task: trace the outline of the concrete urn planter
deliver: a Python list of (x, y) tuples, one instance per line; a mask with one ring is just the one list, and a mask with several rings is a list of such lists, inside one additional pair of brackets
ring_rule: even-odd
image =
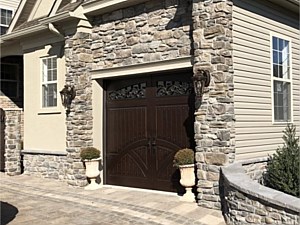
[(84, 161), (86, 168), (86, 176), (90, 179), (91, 183), (84, 188), (87, 190), (95, 190), (100, 188), (100, 185), (96, 183), (96, 179), (98, 175), (99, 177), (100, 172), (98, 168), (99, 168), (99, 166), (100, 158), (95, 158), (97, 159), (85, 160)]
[(192, 192), (192, 188), (195, 184), (195, 165), (193, 164), (189, 164), (187, 165), (181, 165), (179, 166), (181, 178), (180, 180), (180, 184), (186, 189), (186, 192), (181, 199), (183, 201), (193, 202), (195, 201), (195, 197), (193, 193)]

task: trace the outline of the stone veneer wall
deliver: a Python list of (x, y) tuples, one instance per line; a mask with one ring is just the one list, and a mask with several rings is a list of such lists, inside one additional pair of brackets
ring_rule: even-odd
[(67, 159), (66, 155), (38, 154), (24, 153), (23, 151), (23, 156), (24, 174), (27, 175), (31, 175), (45, 178), (49, 178), (61, 180), (66, 180), (66, 177), (67, 171), (70, 165), (71, 164), (67, 163)]
[(95, 17), (92, 37), (93, 41), (91, 48), (93, 52), (93, 58), (94, 62), (93, 69), (99, 69), (132, 65), (142, 63), (174, 59), (191, 55), (191, 40), (190, 36), (191, 16), (191, 6), (187, 0), (153, 0), (130, 7), (118, 10), (111, 13)]
[(67, 161), (69, 164), (67, 171), (67, 176), (68, 184), (76, 186), (85, 186), (87, 183), (84, 166), (80, 158), (80, 150), (81, 148), (93, 145), (92, 136), (93, 123), (92, 110), (92, 85), (90, 73), (93, 59), (92, 55), (91, 46), (92, 39), (89, 33), (78, 32), (73, 36), (66, 37), (65, 52), (67, 72), (66, 77), (66, 84), (74, 85), (76, 90), (76, 96), (72, 103), (70, 112), (66, 119), (67, 135)]
[(222, 168), (221, 182), (222, 188), (221, 197), (222, 195), (222, 210), (228, 225), (260, 224), (293, 224), (295, 225), (300, 223), (300, 199), (258, 184), (256, 181), (251, 180), (240, 163), (235, 163), (235, 164)]
[(266, 167), (269, 160), (269, 157), (262, 157), (264, 158), (259, 158), (247, 160), (242, 161), (241, 163), (244, 169), (246, 174), (253, 180), (258, 182), (261, 183), (263, 182), (263, 175), (266, 170)]
[(111, 12), (94, 18), (92, 33), (77, 32), (74, 36), (66, 36), (65, 52), (67, 72), (66, 77), (66, 84), (74, 85), (76, 90), (76, 98), (73, 100), (70, 113), (67, 117), (67, 161), (70, 165), (67, 171), (67, 179), (69, 184), (83, 187), (86, 183), (85, 170), (79, 156), (80, 148), (93, 145), (92, 136), (93, 121), (92, 114), (92, 91), (90, 70), (124, 66), (147, 62), (174, 59), (191, 55), (191, 44), (190, 31), (191, 21), (191, 5), (185, 0), (154, 0), (127, 8)]
[(9, 175), (17, 175), (21, 173), (21, 129), (22, 113), (23, 113), (21, 109), (9, 109), (5, 110), (5, 173)]
[(65, 49), (67, 71), (66, 78), (66, 83), (75, 85), (76, 91), (76, 97), (72, 104), (71, 111), (67, 119), (67, 161), (70, 165), (67, 174), (68, 184), (82, 186), (86, 184), (83, 165), (79, 157), (80, 147), (92, 146), (92, 121), (91, 82), (90, 69), (102, 69), (132, 65), (149, 62), (175, 59), (190, 56), (192, 61), (195, 76), (202, 70), (210, 70), (212, 77), (211, 86), (205, 90), (209, 93), (204, 94), (202, 104), (196, 113), (195, 131), (197, 168), (199, 205), (211, 208), (221, 208), (218, 186), (220, 167), (234, 161), (235, 145), (233, 89), (232, 48), (232, 1), (226, 0), (222, 1), (218, 0), (193, 1), (179, 0), (153, 0), (109, 13), (97, 16), (93, 18), (92, 34), (78, 33), (73, 36), (67, 37)]
[(197, 186), (198, 196), (198, 204), (210, 208), (220, 208), (221, 204), (219, 194), (219, 183), (220, 167), (233, 162), (235, 158), (235, 127), (233, 73), (232, 50), (232, 1), (228, 0), (193, 0), (193, 25), (194, 69), (194, 75), (198, 75), (201, 70), (208, 70), (211, 74), (211, 81), (209, 87), (204, 89), (204, 93), (202, 97), (202, 102), (195, 114), (195, 130), (196, 152), (197, 174), (198, 182)]

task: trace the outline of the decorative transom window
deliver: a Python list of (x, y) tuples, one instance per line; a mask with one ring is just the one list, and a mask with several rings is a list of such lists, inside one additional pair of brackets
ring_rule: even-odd
[(57, 58), (55, 57), (48, 57), (42, 59), (42, 105), (44, 108), (47, 107), (53, 107), (57, 106)]
[(19, 90), (19, 68), (17, 64), (6, 63), (2, 63), (1, 65), (0, 84), (0, 94), (1, 96), (5, 96), (13, 98), (18, 98)]
[(274, 122), (287, 122), (291, 121), (291, 78), (291, 64), (290, 41), (274, 36), (272, 36), (272, 69), (273, 75), (272, 73), (273, 91), (273, 116)]
[(0, 35), (5, 34), (8, 29), (10, 23), (12, 19), (12, 17), (13, 11), (11, 10), (1, 8), (0, 11)]

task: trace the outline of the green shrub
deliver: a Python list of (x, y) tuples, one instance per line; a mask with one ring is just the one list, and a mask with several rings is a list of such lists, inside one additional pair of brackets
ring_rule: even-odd
[(267, 165), (267, 169), (264, 175), (264, 181), (265, 185), (269, 187), (286, 193), (295, 196), (300, 197), (299, 189), (300, 189), (299, 183), (300, 175), (300, 156), (299, 137), (296, 137), (296, 127), (292, 125), (288, 125), (283, 133), (284, 133), (283, 139), (284, 143), (283, 147), (278, 147), (277, 151), (271, 158)]
[(83, 160), (88, 160), (95, 159), (100, 157), (100, 151), (97, 149), (93, 147), (87, 147), (82, 149), (81, 148), (80, 156), (82, 159)]
[(194, 164), (194, 154), (195, 154), (193, 150), (192, 149), (184, 148), (186, 149), (182, 149), (178, 150), (174, 157), (173, 164), (176, 168), (177, 167), (181, 165)]

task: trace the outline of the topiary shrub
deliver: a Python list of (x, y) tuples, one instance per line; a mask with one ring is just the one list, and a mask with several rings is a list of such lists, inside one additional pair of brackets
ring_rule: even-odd
[(300, 156), (299, 137), (296, 137), (296, 127), (292, 125), (288, 125), (283, 133), (284, 133), (283, 139), (284, 143), (283, 147), (279, 147), (274, 155), (270, 159), (267, 165), (266, 172), (264, 175), (264, 181), (265, 185), (269, 187), (286, 193), (300, 198), (299, 188), (300, 172)]
[(81, 148), (80, 156), (82, 159), (83, 160), (88, 160), (95, 159), (100, 157), (100, 151), (97, 149), (93, 147), (87, 147), (82, 149)]
[(192, 149), (184, 148), (186, 149), (182, 149), (178, 150), (174, 157), (173, 164), (176, 167), (180, 167), (178, 166), (182, 165), (194, 164), (194, 154), (195, 154), (193, 150)]

